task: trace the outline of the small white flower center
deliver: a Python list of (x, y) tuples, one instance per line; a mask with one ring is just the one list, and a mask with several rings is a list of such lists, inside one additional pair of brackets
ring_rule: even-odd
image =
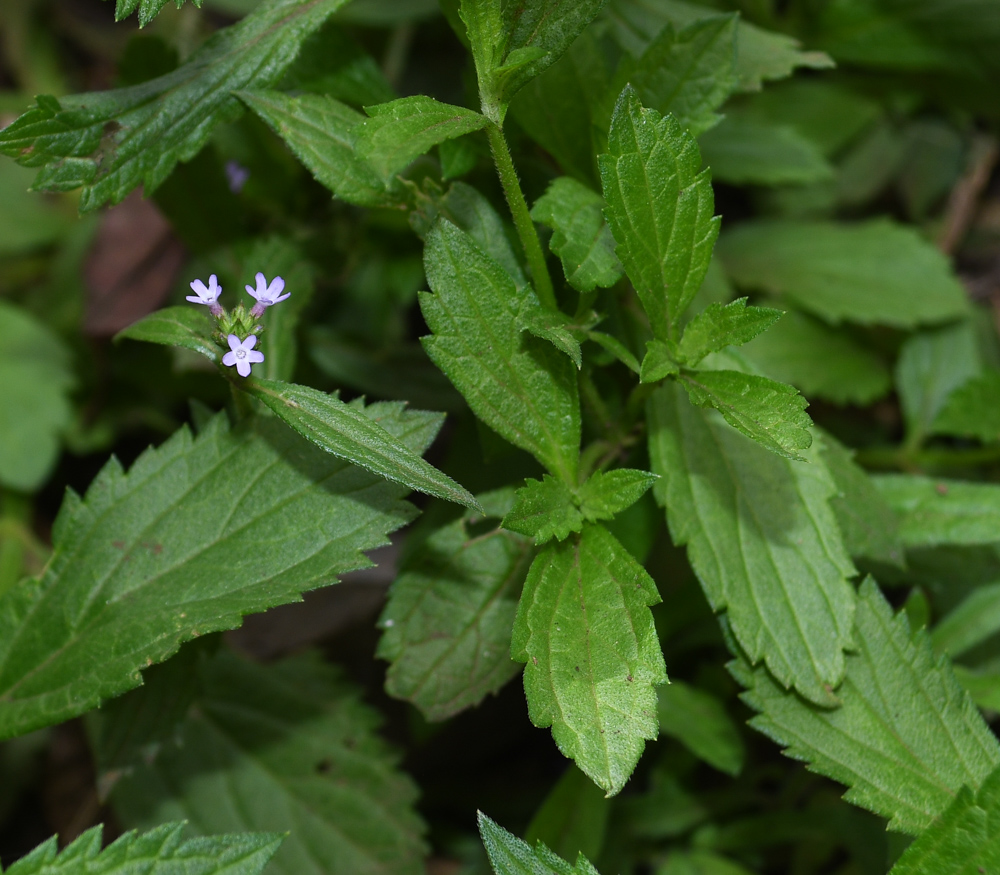
[(246, 350), (241, 348), (235, 352), (235, 357), (242, 360), (246, 358), (247, 354)]

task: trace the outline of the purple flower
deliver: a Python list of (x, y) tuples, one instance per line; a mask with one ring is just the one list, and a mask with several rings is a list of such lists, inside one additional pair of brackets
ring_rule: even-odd
[(250, 175), (250, 171), (234, 160), (226, 161), (225, 167), (225, 171), (230, 190), (235, 194), (239, 194)]
[(240, 376), (247, 377), (251, 374), (251, 364), (264, 361), (264, 355), (260, 352), (253, 349), (258, 338), (254, 335), (250, 335), (242, 342), (235, 334), (228, 334), (228, 341), (231, 351), (225, 354), (223, 358), (223, 364), (230, 367), (235, 365)]
[(217, 302), (223, 288), (217, 283), (217, 276), (213, 274), (210, 276), (208, 288), (200, 279), (193, 280), (190, 284), (191, 289), (196, 293), (196, 296), (186, 295), (186, 300), (194, 303), (208, 305), (213, 315), (217, 315), (222, 312), (220, 306)]
[(290, 293), (281, 294), (284, 288), (284, 281), (280, 276), (276, 276), (269, 284), (263, 273), (258, 272), (255, 276), (256, 284), (256, 289), (248, 285), (244, 286), (246, 290), (257, 302), (250, 312), (255, 317), (259, 317), (264, 313), (265, 309), (290, 297)]

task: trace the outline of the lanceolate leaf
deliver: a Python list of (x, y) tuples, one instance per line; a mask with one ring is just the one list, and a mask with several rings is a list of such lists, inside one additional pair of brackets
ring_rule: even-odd
[(597, 286), (610, 287), (622, 277), (624, 271), (615, 253), (615, 242), (602, 213), (603, 199), (595, 192), (571, 177), (559, 177), (550, 184), (546, 192), (533, 206), (531, 213), (534, 220), (550, 227), (554, 231), (548, 246), (561, 259), (567, 282), (579, 291), (591, 291)]
[(565, 482), (575, 482), (580, 440), (580, 412), (573, 362), (549, 344), (521, 331), (519, 317), (525, 297), (533, 294), (529, 287), (518, 289), (499, 264), (478, 247), (469, 235), (443, 220), (427, 236), (424, 265), (433, 294), (420, 295), (421, 310), (433, 334), (423, 341), (430, 357), (443, 370), (481, 420), (512, 443), (528, 451)]
[(84, 211), (123, 200), (130, 191), (142, 184), (147, 197), (166, 179), (178, 161), (188, 161), (204, 146), (216, 124), (238, 118), (243, 108), (233, 92), (242, 89), (267, 87), (276, 81), (295, 57), (303, 40), (347, 0), (264, 0), (248, 17), (212, 37), (176, 71), (133, 87), (63, 98), (39, 97), (36, 106), (0, 132), (0, 151), (27, 166), (42, 168), (33, 184), (38, 190), (63, 191), (84, 187), (79, 207)]
[(648, 606), (661, 601), (651, 578), (607, 530), (598, 525), (587, 524), (578, 536), (548, 545), (534, 560), (529, 572), (515, 622), (511, 651), (513, 658), (526, 663), (524, 681), (530, 719), (538, 727), (552, 726), (553, 737), (562, 752), (611, 796), (623, 787), (643, 751), (645, 740), (657, 737), (655, 685), (667, 681), (663, 658)]
[(799, 461), (802, 457), (795, 451), (807, 449), (813, 441), (810, 432), (811, 420), (804, 410), (808, 402), (793, 387), (756, 375), (727, 370), (686, 372), (678, 378), (693, 404), (717, 409), (732, 426), (772, 452)]
[(576, 865), (572, 866), (554, 853), (540, 841), (534, 848), (501, 827), (480, 811), (478, 819), (480, 834), (492, 867), (496, 875), (598, 875), (597, 871), (582, 854), (577, 858)]
[(55, 835), (4, 870), (11, 875), (53, 875), (85, 872), (91, 875), (167, 875), (181, 871), (193, 875), (259, 875), (283, 841), (283, 837), (273, 833), (246, 833), (235, 835), (221, 835), (183, 840), (184, 822), (159, 824), (146, 833), (127, 832), (102, 850), (103, 825), (98, 825), (86, 831), (60, 852)]
[(179, 729), (176, 743), (166, 745), (152, 764), (137, 769), (117, 785), (111, 797), (119, 818), (127, 824), (143, 826), (184, 816), (192, 832), (204, 835), (222, 831), (269, 829), (289, 834), (268, 870), (276, 875), (326, 875), (330, 873), (419, 875), (424, 872), (423, 826), (413, 807), (417, 793), (413, 782), (397, 769), (398, 757), (377, 734), (380, 716), (363, 702), (360, 691), (344, 679), (340, 671), (310, 653), (259, 667), (224, 650), (202, 668), (202, 693)]
[[(274, 419), (255, 420), (234, 431), (220, 415), (194, 440), (185, 427), (159, 448), (145, 452), (127, 473), (112, 459), (82, 498), (69, 492), (53, 532), (54, 554), (41, 579), (23, 581), (0, 599), (0, 736), (7, 737), (73, 717), (139, 684), (140, 670), (171, 655), (183, 641), (208, 632), (236, 627), (243, 615), (296, 600), (303, 591), (336, 582), (338, 574), (370, 564), (362, 552), (386, 543), (387, 535), (414, 517), (413, 508), (401, 499), (408, 491), (310, 446)], [(428, 413), (404, 412), (399, 404), (374, 404), (357, 412), (376, 420), (414, 453), (422, 453), (436, 434), (440, 419)]]
[(959, 875), (990, 872), (1000, 867), (1000, 831), (998, 827), (1000, 811), (1000, 769), (993, 771), (975, 793), (965, 786), (958, 793), (950, 806), (905, 852), (891, 871), (891, 875)]
[(527, 479), (525, 485), (517, 490), (513, 505), (503, 519), (503, 528), (533, 537), (537, 544), (542, 544), (554, 537), (559, 540), (567, 538), (571, 533), (580, 531), (585, 521), (577, 505), (576, 497), (566, 484), (550, 475), (545, 475), (542, 480)]
[(984, 483), (972, 483), (954, 480), (936, 479), (914, 475), (881, 475), (873, 478), (876, 487), (900, 519), (899, 535), (906, 548), (929, 547), (944, 544), (974, 545), (996, 543), (1000, 529), (1000, 485)]
[[(155, 17), (170, 0), (116, 0), (115, 21), (121, 21), (129, 16), (138, 9), (139, 27), (143, 27), (152, 21)], [(200, 8), (204, 0), (192, 0), (193, 5)], [(185, 0), (176, 0), (176, 4), (179, 8)]]
[(871, 578), (861, 587), (856, 620), (857, 650), (848, 654), (846, 679), (838, 691), (841, 707), (832, 709), (816, 708), (780, 688), (762, 667), (752, 671), (743, 664), (734, 664), (734, 675), (749, 689), (742, 698), (760, 714), (750, 724), (786, 747), (786, 755), (805, 761), (810, 769), (849, 786), (845, 798), (890, 820), (889, 828), (917, 835), (947, 810), (964, 785), (976, 789), (1000, 763), (1000, 746), (971, 701), (955, 680), (947, 660), (934, 658), (925, 632), (912, 633), (904, 613), (895, 616)]
[(197, 352), (216, 363), (220, 363), (222, 351), (211, 337), (215, 326), (207, 314), (194, 306), (174, 306), (155, 311), (117, 334), (114, 340), (130, 339), (164, 345), (184, 348)]
[[(392, 587), (379, 623), (383, 631), (376, 655), (391, 662), (385, 682), (388, 694), (413, 702), (429, 720), (443, 720), (481, 701), (487, 694), (496, 692), (521, 669), (510, 657), (511, 632), (521, 588), (534, 551), (528, 538), (497, 528), (485, 534), (474, 534), (467, 530), (474, 517), (469, 515), (436, 531), (406, 561)], [(480, 498), (490, 509), (490, 496)]]
[(250, 394), (259, 399), (291, 427), (327, 452), (361, 466), (390, 480), (401, 483), (419, 491), (478, 509), (475, 498), (452, 479), (433, 467), (354, 405), (341, 402), (338, 397), (302, 385), (250, 378), (239, 384)]
[(362, 121), (356, 133), (357, 148), (360, 156), (369, 163), (387, 185), (394, 175), (437, 144), (483, 128), (487, 123), (485, 116), (462, 107), (445, 104), (423, 95), (417, 95), (365, 108), (369, 118)]
[(659, 688), (659, 717), (661, 736), (665, 734), (678, 739), (697, 756), (714, 767), (730, 775), (738, 775), (742, 768), (745, 752), (739, 730), (719, 699), (700, 688), (674, 680), (669, 684)]
[(913, 229), (882, 220), (852, 225), (842, 223), (761, 221), (742, 224), (720, 240), (718, 251), (731, 277), (740, 285), (785, 296), (801, 307), (832, 323), (848, 321), (866, 324), (878, 323), (902, 327), (966, 316), (968, 309), (964, 290), (952, 273), (944, 256)]
[(976, 438), (984, 442), (994, 442), (1000, 440), (1000, 372), (990, 371), (963, 383), (951, 393), (933, 422), (931, 430), (936, 433)]
[(754, 662), (763, 660), (784, 687), (792, 686), (809, 700), (828, 706), (836, 704), (836, 689), (844, 674), (844, 649), (850, 646), (855, 594), (847, 579), (854, 573), (828, 502), (837, 491), (815, 448), (804, 453), (809, 463), (796, 462), (774, 455), (731, 429), (715, 414), (689, 405), (678, 387), (670, 384), (657, 391), (648, 404), (649, 448), (653, 471), (661, 475), (653, 491), (666, 509), (673, 542), (688, 545), (690, 560), (714, 611), (726, 610), (735, 637)]
[(747, 298), (741, 298), (727, 304), (713, 303), (700, 313), (686, 326), (678, 347), (678, 353), (684, 363), (693, 367), (710, 353), (719, 351), (728, 346), (738, 346), (746, 343), (769, 328), (784, 315), (782, 311), (771, 308), (746, 306)]
[(697, 292), (706, 273), (720, 222), (713, 214), (714, 201), (708, 173), (701, 170), (701, 160), (695, 140), (673, 118), (642, 107), (634, 90), (629, 87), (622, 92), (612, 118), (607, 154), (599, 156), (607, 219), (618, 245), (617, 252), (637, 292), (658, 340), (676, 339), (681, 315)]
[(639, 500), (656, 481), (658, 477), (650, 472), (633, 469), (620, 468), (609, 471), (596, 471), (578, 490), (581, 510), (585, 518), (591, 522), (603, 519), (610, 519)]
[(388, 190), (373, 166), (358, 154), (356, 146), (357, 131), (366, 118), (363, 114), (332, 98), (318, 95), (305, 95), (295, 98), (273, 91), (242, 92), (238, 96), (282, 138), (318, 181), (327, 187), (340, 199), (359, 206), (399, 206), (402, 198)]

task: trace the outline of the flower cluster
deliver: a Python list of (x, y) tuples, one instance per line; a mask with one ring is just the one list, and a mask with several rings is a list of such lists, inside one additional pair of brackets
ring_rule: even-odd
[(187, 296), (187, 301), (207, 306), (219, 325), (217, 339), (228, 344), (229, 350), (221, 360), (226, 367), (235, 367), (241, 377), (250, 377), (252, 365), (265, 361), (263, 353), (255, 349), (259, 336), (265, 329), (256, 321), (265, 314), (266, 309), (290, 297), (290, 293), (284, 293), (284, 280), (278, 275), (269, 283), (263, 273), (258, 272), (255, 276), (256, 286), (245, 285), (245, 289), (256, 302), (248, 312), (241, 302), (232, 312), (226, 311), (218, 302), (222, 289), (215, 274), (211, 275), (207, 286), (198, 278), (189, 285), (195, 294)]

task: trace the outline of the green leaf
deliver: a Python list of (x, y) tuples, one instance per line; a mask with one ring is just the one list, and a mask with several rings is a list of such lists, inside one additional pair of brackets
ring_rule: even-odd
[(805, 396), (820, 398), (838, 404), (867, 405), (889, 393), (892, 384), (889, 368), (879, 355), (860, 343), (845, 329), (834, 328), (793, 310), (784, 314), (775, 326), (743, 347), (741, 353), (767, 377), (796, 386)]
[[(488, 694), (495, 693), (521, 669), (510, 657), (511, 632), (522, 585), (534, 553), (529, 540), (498, 528), (484, 534), (473, 534), (469, 529), (475, 517), (468, 515), (437, 530), (407, 558), (389, 592), (388, 601), (378, 623), (383, 632), (376, 655), (391, 662), (386, 679), (386, 692), (416, 705), (428, 720), (443, 720), (478, 703)], [(489, 508), (489, 495), (480, 499)]]
[(50, 474), (59, 454), (61, 433), (69, 426), (73, 414), (67, 395), (75, 382), (71, 367), (70, 352), (62, 341), (45, 326), (19, 307), (0, 300), (0, 485), (28, 493), (38, 488)]
[(742, 769), (745, 756), (745, 748), (738, 729), (720, 701), (716, 697), (701, 689), (675, 680), (659, 689), (659, 701), (658, 712), (661, 735), (669, 735), (680, 741), (698, 757), (724, 773), (734, 776), (738, 775)]
[(584, 523), (583, 516), (578, 507), (576, 497), (565, 482), (546, 474), (542, 480), (527, 479), (525, 485), (516, 491), (514, 504), (503, 519), (502, 526), (509, 530), (533, 537), (536, 544), (542, 544), (554, 537), (561, 541), (567, 538), (570, 534), (581, 530)]
[(714, 126), (721, 118), (714, 112), (729, 96), (735, 86), (736, 36), (739, 17), (734, 13), (703, 18), (679, 30), (668, 23), (634, 62), (627, 55), (615, 76), (612, 93), (617, 95), (628, 83), (634, 87), (642, 104), (663, 115), (670, 113), (686, 128), (696, 136)]
[(532, 563), (515, 619), (511, 657), (526, 663), (524, 681), (530, 719), (538, 728), (551, 727), (558, 748), (610, 796), (623, 787), (644, 749), (644, 740), (657, 737), (655, 685), (667, 681), (662, 653), (648, 606), (661, 601), (651, 577), (603, 527), (587, 524), (578, 536), (546, 546)]
[(79, 209), (87, 212), (108, 203), (120, 203), (132, 189), (142, 185), (147, 197), (163, 182), (179, 161), (191, 160), (206, 143), (216, 125), (239, 117), (243, 107), (233, 93), (241, 89), (266, 88), (276, 81), (293, 60), (302, 41), (342, 5), (346, 0), (320, 0), (304, 4), (297, 0), (266, 0), (239, 23), (216, 33), (176, 71), (141, 84), (117, 90), (66, 97), (61, 102), (49, 96), (38, 97), (36, 106), (0, 132), (0, 151), (27, 166), (43, 168), (33, 183), (36, 190), (63, 191), (83, 187)]
[(578, 370), (582, 367), (582, 353), (579, 341), (574, 334), (570, 319), (560, 312), (539, 307), (533, 299), (525, 299), (525, 309), (519, 316), (519, 322), (523, 330), (538, 338), (547, 341), (570, 358)]
[(946, 258), (914, 230), (883, 219), (859, 224), (800, 221), (793, 222), (767, 221), (746, 222), (722, 237), (717, 250), (733, 280), (747, 288), (760, 289), (783, 296), (805, 310), (835, 324), (845, 320), (865, 324), (879, 323), (903, 328), (965, 316), (969, 310), (964, 291), (952, 273)]
[(121, 780), (111, 796), (117, 816), (126, 824), (147, 825), (184, 815), (192, 832), (202, 834), (239, 829), (267, 829), (289, 833), (268, 870), (276, 875), (323, 875), (333, 873), (421, 875), (424, 871), (423, 826), (413, 807), (418, 791), (411, 780), (397, 769), (398, 757), (378, 735), (380, 715), (363, 702), (362, 692), (346, 680), (341, 671), (308, 653), (265, 666), (255, 665), (224, 650), (202, 668), (202, 692), (178, 732), (177, 742), (164, 748), (155, 761)]
[[(21, 582), (0, 599), (0, 734), (5, 738), (73, 717), (141, 683), (139, 671), (172, 655), (183, 641), (209, 632), (239, 626), (241, 616), (298, 599), (301, 592), (335, 582), (337, 575), (371, 564), (362, 553), (387, 542), (387, 535), (412, 519), (415, 510), (402, 499), (407, 491), (311, 447), (270, 416), (230, 431), (224, 416), (218, 416), (193, 440), (185, 427), (160, 447), (143, 453), (127, 475), (113, 458), (90, 487), (84, 499), (69, 491), (53, 531), (54, 554), (40, 579)], [(399, 404), (374, 404), (357, 412), (377, 420), (414, 454), (424, 451), (436, 433), (440, 418), (426, 413), (404, 412)]]
[(705, 850), (694, 850), (685, 852), (671, 852), (666, 864), (657, 870), (657, 875), (752, 875), (751, 871), (726, 858)]
[(734, 428), (772, 452), (791, 459), (803, 459), (796, 451), (808, 449), (812, 442), (810, 431), (811, 420), (804, 410), (808, 403), (793, 387), (757, 375), (728, 370), (684, 372), (678, 379), (695, 405), (717, 409)]
[(870, 577), (861, 587), (856, 618), (857, 650), (847, 655), (847, 674), (838, 694), (842, 706), (833, 710), (813, 707), (778, 686), (764, 670), (734, 664), (733, 673), (748, 689), (742, 699), (759, 714), (750, 724), (786, 748), (786, 755), (807, 762), (809, 769), (849, 786), (844, 798), (889, 819), (889, 829), (918, 835), (946, 810), (963, 786), (977, 788), (1000, 763), (1000, 747), (966, 693), (959, 687), (945, 658), (934, 658), (925, 632), (912, 633), (904, 613), (895, 616)]
[(964, 600), (937, 623), (932, 631), (931, 637), (935, 652), (946, 653), (954, 659), (990, 638), (1000, 630), (1000, 583), (975, 588)]
[(975, 793), (967, 787), (962, 788), (946, 811), (907, 849), (891, 871), (891, 875), (960, 875), (989, 872), (1000, 866), (1000, 831), (997, 827), (997, 816), (1000, 811), (1000, 770), (994, 770)]
[(355, 147), (360, 157), (371, 165), (387, 187), (395, 174), (404, 169), (415, 159), (440, 143), (483, 128), (488, 123), (486, 117), (469, 109), (442, 103), (424, 95), (416, 95), (365, 108), (370, 118), (361, 122), (355, 133)]
[(848, 552), (854, 558), (868, 558), (899, 567), (904, 567), (904, 550), (899, 535), (899, 520), (876, 486), (869, 474), (854, 462), (852, 453), (828, 434), (822, 432), (819, 444), (822, 458), (836, 484), (838, 492), (830, 501)]
[(598, 287), (610, 288), (622, 277), (624, 270), (615, 253), (614, 238), (602, 215), (603, 199), (588, 187), (569, 177), (559, 177), (551, 183), (545, 193), (532, 208), (531, 215), (534, 220), (551, 228), (553, 232), (548, 248), (561, 259), (567, 282), (578, 291), (586, 292)]
[(217, 364), (221, 361), (222, 351), (212, 338), (215, 325), (206, 312), (194, 305), (180, 305), (155, 311), (117, 334), (113, 340), (129, 339), (188, 349), (197, 352)]
[(883, 497), (900, 518), (900, 537), (906, 548), (929, 547), (944, 544), (972, 545), (996, 543), (1000, 524), (1000, 485), (930, 478), (922, 476), (901, 474), (875, 476), (873, 480)]
[[(122, 21), (138, 9), (139, 27), (143, 27), (150, 23), (170, 0), (116, 0), (115, 21)], [(190, 0), (196, 8), (201, 8), (203, 0)], [(177, 8), (181, 7), (185, 0), (175, 0)]]
[(590, 781), (584, 773), (574, 766), (570, 765), (546, 797), (529, 824), (525, 832), (525, 842), (530, 846), (541, 842), (565, 860), (582, 854), (589, 859), (598, 859), (603, 847), (612, 803), (595, 784)]
[(658, 340), (647, 341), (647, 351), (640, 368), (640, 383), (654, 383), (673, 375), (679, 374), (681, 366), (677, 360), (676, 344), (671, 344)]
[(789, 125), (776, 124), (743, 118), (738, 115), (728, 115), (718, 125), (700, 136), (699, 145), (705, 164), (711, 168), (714, 181), (738, 185), (801, 185), (833, 179), (834, 171), (819, 148)]
[(478, 418), (510, 442), (534, 455), (540, 462), (566, 482), (575, 482), (580, 440), (580, 414), (574, 366), (562, 353), (520, 331), (519, 319), (526, 297), (534, 295), (529, 286), (518, 289), (509, 275), (466, 234), (447, 221), (439, 222), (428, 235), (425, 250), (425, 270), (433, 293), (419, 296), (422, 313), (433, 334), (422, 340), (429, 355), (463, 395)]
[(586, 338), (594, 342), (636, 374), (640, 374), (641, 370), (640, 363), (628, 348), (619, 340), (613, 336), (599, 331), (587, 330), (585, 334)]
[(638, 501), (659, 478), (650, 472), (633, 469), (618, 468), (611, 471), (597, 471), (577, 490), (581, 511), (585, 519), (591, 522), (612, 518)]
[(784, 315), (782, 311), (771, 308), (746, 306), (747, 298), (743, 297), (727, 304), (713, 303), (692, 319), (685, 329), (678, 346), (681, 361), (690, 366), (696, 365), (706, 356), (730, 346), (739, 346), (749, 342), (755, 337), (768, 329)]
[(278, 134), (318, 181), (332, 191), (339, 198), (356, 206), (379, 207), (399, 206), (402, 198), (388, 190), (374, 168), (358, 154), (356, 142), (358, 129), (366, 120), (363, 114), (330, 97), (309, 94), (295, 98), (273, 91), (241, 91), (238, 97)]
[(648, 314), (656, 339), (671, 339), (678, 330), (680, 317), (700, 287), (706, 273), (719, 227), (719, 218), (713, 216), (713, 195), (707, 172), (700, 172), (701, 160), (695, 140), (673, 118), (642, 107), (634, 89), (626, 88), (621, 94), (612, 118), (607, 154), (598, 157), (607, 207), (605, 213), (618, 246), (617, 253)]
[[(790, 36), (765, 30), (742, 20), (737, 28), (737, 52), (736, 69), (739, 91), (759, 91), (764, 81), (786, 78), (798, 67), (822, 69), (834, 66), (833, 61), (823, 52), (801, 51), (799, 42)], [(648, 43), (669, 23), (677, 27), (684, 27), (705, 18), (707, 10), (704, 5), (672, 0), (659, 0), (654, 4), (636, 0), (615, 0), (615, 15), (611, 20), (613, 33), (627, 51), (636, 56), (640, 55)]]
[(93, 826), (60, 851), (55, 835), (9, 866), (5, 871), (10, 875), (54, 875), (61, 872), (74, 873), (85, 872), (95, 875), (164, 875), (181, 871), (193, 875), (259, 875), (285, 838), (273, 833), (248, 833), (197, 838), (182, 841), (183, 821), (153, 826), (147, 833), (126, 832), (102, 850), (103, 825)]
[(344, 403), (337, 397), (306, 386), (254, 378), (249, 378), (239, 384), (247, 393), (259, 399), (293, 429), (327, 452), (415, 490), (474, 508), (479, 508), (475, 498), (455, 481), (432, 466), (382, 427), (378, 421), (351, 404)]
[(498, 875), (599, 875), (582, 853), (577, 859), (576, 865), (572, 866), (555, 854), (540, 842), (533, 848), (498, 825), (480, 811), (477, 815), (480, 834), (494, 872)]
[(917, 445), (928, 435), (937, 416), (944, 408), (951, 393), (965, 382), (979, 375), (981, 364), (975, 331), (971, 322), (963, 321), (950, 326), (916, 334), (905, 343), (901, 351), (896, 370), (896, 382), (906, 426), (908, 444)]
[(978, 376), (970, 378), (951, 391), (931, 425), (930, 430), (934, 433), (976, 438), (984, 443), (1000, 441), (1000, 373), (992, 370)]
[(688, 544), (688, 556), (714, 611), (725, 611), (736, 639), (754, 663), (763, 660), (780, 683), (827, 707), (837, 703), (832, 692), (844, 675), (844, 649), (850, 647), (855, 595), (848, 579), (854, 572), (828, 502), (836, 490), (815, 446), (804, 454), (810, 464), (796, 463), (773, 454), (730, 429), (714, 414), (689, 405), (676, 385), (668, 385), (658, 390), (648, 404), (649, 449), (652, 469), (662, 477), (653, 488), (657, 498), (666, 508), (672, 539), (676, 545)]

